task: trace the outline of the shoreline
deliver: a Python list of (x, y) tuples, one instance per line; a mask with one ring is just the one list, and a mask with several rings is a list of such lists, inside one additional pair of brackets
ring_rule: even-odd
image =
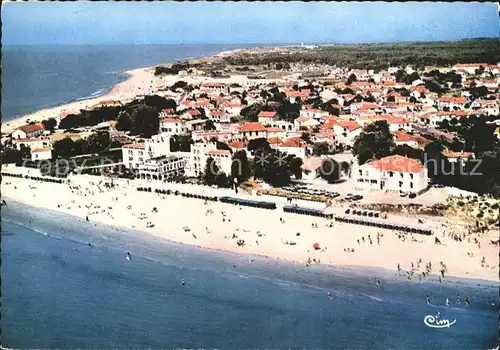
[(62, 113), (68, 112), (74, 112), (79, 113), (80, 109), (92, 108), (98, 105), (101, 100), (125, 100), (132, 99), (139, 94), (134, 88), (136, 85), (140, 90), (145, 84), (148, 77), (152, 76), (151, 71), (152, 67), (145, 67), (124, 71), (119, 74), (126, 75), (125, 79), (107, 89), (107, 93), (93, 97), (91, 96), (85, 97), (45, 108), (36, 110), (32, 112), (7, 121), (2, 121), (2, 133), (9, 133), (21, 126), (26, 124), (27, 120), (40, 122), (44, 119), (53, 117), (59, 122), (62, 118)]
[[(29, 113), (19, 116), (7, 121), (2, 121), (2, 134), (12, 132), (19, 127), (27, 124), (27, 120), (40, 122), (44, 119), (53, 117), (59, 123), (62, 118), (60, 112), (68, 112), (72, 111), (77, 112), (81, 109), (91, 108), (97, 106), (100, 100), (115, 100), (124, 101), (131, 100), (142, 94), (154, 93), (159, 89), (158, 85), (148, 92), (148, 88), (156, 81), (153, 72), (155, 66), (141, 67), (122, 71), (118, 74), (125, 76), (123, 80), (106, 89), (106, 93), (93, 97), (91, 95), (66, 102), (37, 109)], [(209, 56), (193, 57), (184, 59), (181, 61), (191, 61), (207, 59), (223, 56), (227, 56), (247, 49), (243, 48), (234, 49), (215, 53)], [(181, 78), (176, 75), (164, 77), (167, 82), (173, 83)], [(167, 65), (174, 62), (165, 62), (160, 65)]]
[[(303, 271), (309, 271), (322, 274), (330, 272), (333, 276), (341, 275), (344, 277), (359, 277), (374, 280), (374, 282), (377, 278), (394, 283), (406, 284), (411, 283), (437, 285), (441, 284), (436, 279), (428, 279), (424, 281), (417, 281), (413, 280), (409, 281), (395, 270), (378, 267), (369, 266), (347, 265), (321, 264)], [(115, 231), (117, 236), (123, 233), (127, 235), (133, 234), (135, 238), (143, 240), (143, 243), (149, 247), (150, 239), (159, 239), (163, 244), (186, 247), (199, 250), (200, 254), (211, 253), (221, 253), (225, 255), (233, 255), (239, 258), (244, 258), (248, 253), (237, 252), (221, 249), (206, 247), (199, 245), (177, 241), (167, 238), (161, 238), (151, 234), (143, 230), (135, 230), (121, 226), (111, 225), (107, 223), (99, 223), (101, 224), (90, 228), (90, 230), (98, 230), (100, 227), (110, 231)], [(451, 276), (450, 274), (443, 283), (446, 286), (462, 284), (486, 287), (498, 287), (498, 281), (471, 277)], [(270, 263), (287, 265), (287, 267), (299, 268), (297, 267), (305, 268), (304, 265), (296, 261), (278, 258), (261, 254), (251, 254), (260, 263), (260, 258), (267, 260), (266, 268)], [(48, 213), (54, 212), (58, 214), (75, 220), (80, 224), (85, 224), (85, 221), (74, 215), (49, 209), (44, 209), (43, 212)], [(9, 197), (4, 197), (9, 203), (14, 203), (15, 206), (27, 207), (29, 211), (39, 209), (32, 205), (20, 202), (13, 198)], [(17, 225), (39, 232), (39, 229), (33, 226), (28, 226), (29, 222), (20, 222), (7, 218), (6, 222)], [(40, 232), (45, 235), (59, 239), (66, 238), (63, 236)], [(110, 246), (104, 246), (108, 248), (116, 249), (116, 247)], [(233, 262), (227, 261), (228, 268)], [(78, 242), (83, 244), (86, 242), (80, 241)], [(436, 277), (436, 275), (431, 275), (431, 277)], [(259, 268), (264, 267), (260, 264)]]
[[(38, 182), (17, 178), (5, 177), (2, 186), (2, 196), (20, 203), (75, 216), (84, 221), (88, 217), (90, 223), (136, 230), (163, 239), (198, 247), (247, 255), (258, 255), (305, 265), (308, 258), (317, 259), (320, 263), (311, 262), (311, 269), (316, 265), (328, 265), (336, 267), (377, 268), (393, 271), (400, 263), (403, 277), (410, 268), (410, 262), (416, 263), (420, 256), (424, 262), (431, 261), (434, 267), (429, 277), (424, 277), (421, 281), (438, 280), (439, 262), (443, 261), (448, 267), (445, 279), (449, 276), (461, 278), (487, 280), (498, 284), (498, 253), (494, 246), (489, 245), (487, 236), (482, 238), (482, 247), (478, 248), (475, 244), (453, 242), (449, 237), (444, 237), (442, 246), (434, 244), (434, 237), (417, 237), (420, 242), (403, 242), (397, 236), (397, 232), (334, 222), (333, 226), (328, 226), (328, 220), (284, 213), (279, 210), (268, 211), (249, 207), (240, 207), (213, 201), (205, 205), (201, 200), (172, 196), (165, 196), (137, 191), (133, 184), (117, 183), (116, 188), (103, 190), (96, 184), (105, 178), (75, 176), (71, 178), (73, 190), (68, 185)], [(369, 235), (376, 236), (379, 232), (383, 234), (380, 244), (356, 243), (356, 239)], [(423, 266), (414, 269), (415, 275), (410, 279), (419, 281), (420, 273), (425, 270)], [(486, 257), (487, 267), (481, 267), (479, 260), (482, 255)], [(312, 244), (318, 241), (323, 249), (313, 250)], [(245, 239), (244, 246), (237, 246), (236, 240)], [(347, 253), (344, 247), (355, 248), (355, 253)], [(319, 228), (311, 228), (311, 221), (316, 222)], [(468, 257), (468, 251), (474, 251), (474, 258)], [(287, 223), (279, 222), (282, 216)], [(42, 202), (39, 198), (51, 198)], [(293, 245), (284, 242), (295, 241)], [(186, 217), (187, 209), (191, 214)], [(157, 208), (156, 213), (151, 208)], [(300, 238), (296, 233), (301, 232)]]

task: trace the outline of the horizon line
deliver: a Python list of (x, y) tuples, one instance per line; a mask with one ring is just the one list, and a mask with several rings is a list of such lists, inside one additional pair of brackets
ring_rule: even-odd
[(498, 39), (500, 43), (500, 38), (493, 36), (491, 37), (485, 37), (465, 38), (446, 40), (413, 40), (369, 42), (326, 41), (310, 42), (305, 41), (289, 42), (190, 42), (168, 43), (35, 43), (21, 44), (3, 43), (2, 47), (13, 46), (134, 46), (157, 45), (265, 45), (300, 46), (301, 44), (308, 45), (316, 45), (320, 46), (331, 45), (373, 45), (396, 44), (423, 43), (455, 42), (481, 40)]

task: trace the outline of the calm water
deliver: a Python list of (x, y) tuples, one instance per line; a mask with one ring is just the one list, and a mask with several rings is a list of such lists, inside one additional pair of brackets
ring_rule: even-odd
[(2, 46), (2, 121), (10, 120), (22, 115), (44, 108), (66, 103), (76, 99), (100, 96), (106, 93), (112, 86), (125, 79), (123, 71), (186, 59), (211, 55), (221, 51), (254, 46), (257, 45), (241, 45), (230, 44), (226, 45), (167, 45), (75, 46), (71, 45), (53, 46)]
[[(301, 266), (259, 258), (250, 266), (246, 256), (207, 251), (154, 238), (144, 233), (118, 231), (85, 223), (57, 213), (36, 210), (8, 201), (9, 205), (2, 213), (2, 345), (11, 348), (364, 348), (464, 349), (483, 348), (494, 345), (498, 332), (498, 312), (489, 304), (499, 298), (497, 286), (490, 284), (478, 286), (475, 282), (459, 281), (445, 285), (430, 283), (407, 282), (389, 272), (380, 272), (372, 277), (382, 277), (382, 287), (375, 286), (373, 278), (354, 272), (345, 272), (338, 269), (315, 267), (307, 270)], [(443, 317), (457, 322), (447, 329), (433, 329), (424, 325), (423, 320), (427, 314), (436, 314), (438, 307)], [(443, 306), (446, 296), (453, 298), (457, 291), (472, 298), (472, 307), (452, 305), (449, 309)], [(426, 306), (425, 294), (430, 294), (435, 307)], [(128, 263), (124, 258), (128, 250), (134, 259)], [(333, 300), (326, 297), (327, 290), (333, 293)], [(185, 279), (186, 285), (180, 286), (181, 279)]]

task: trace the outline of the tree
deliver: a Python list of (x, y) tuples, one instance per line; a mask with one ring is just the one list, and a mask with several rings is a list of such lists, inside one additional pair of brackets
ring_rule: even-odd
[(45, 130), (47, 130), (51, 132), (53, 132), (55, 127), (57, 126), (57, 122), (55, 118), (51, 117), (46, 120), (43, 120), (42, 123), (44, 126)]
[(350, 75), (347, 80), (346, 85), (351, 85), (352, 83), (357, 81), (357, 78), (355, 74), (350, 74)]
[(125, 110), (120, 112), (118, 116), (116, 125), (115, 126), (117, 130), (122, 131), (130, 131), (132, 126), (132, 120), (130, 114), (126, 111)]
[(328, 143), (326, 142), (322, 142), (320, 143), (315, 143), (313, 146), (313, 155), (315, 156), (319, 156), (329, 154), (329, 152), (330, 148)]
[(87, 144), (87, 148), (89, 153), (98, 153), (103, 151), (109, 147), (110, 141), (109, 133), (107, 132), (98, 132), (89, 136), (86, 142)]
[(206, 164), (204, 174), (204, 180), (205, 184), (211, 186), (215, 184), (215, 178), (219, 171), (219, 169), (215, 162), (215, 161), (212, 157), (208, 157), (206, 161)]
[(60, 120), (59, 125), (59, 129), (63, 129), (65, 130), (83, 126), (85, 125), (85, 120), (81, 115), (71, 114), (67, 115), (67, 116)]
[(394, 148), (391, 154), (404, 156), (409, 158), (416, 159), (420, 161), (424, 161), (424, 153), (421, 149), (416, 149), (406, 144), (401, 144), (403, 145), (398, 145), (394, 147)]
[(296, 157), (292, 155), (290, 160), (289, 161), (289, 165), (291, 173), (294, 175), (295, 179), (299, 180), (302, 179), (302, 168), (303, 162), (301, 158)]
[(190, 135), (173, 135), (170, 139), (170, 151), (173, 152), (190, 152), (191, 150), (191, 146), (194, 142)]
[(240, 113), (240, 115), (244, 117), (245, 121), (251, 122), (255, 122), (258, 121), (258, 114), (262, 111), (262, 107), (259, 103), (255, 103), (251, 105), (242, 109)]
[(147, 106), (153, 107), (159, 112), (163, 110), (164, 109), (174, 109), (174, 111), (177, 107), (177, 103), (172, 99), (168, 99), (164, 97), (156, 95), (150, 95), (144, 97), (144, 104), (149, 105)]
[(390, 155), (391, 151), (394, 146), (393, 137), (389, 129), (389, 124), (384, 120), (378, 120), (374, 122), (366, 124), (363, 128), (363, 130), (359, 136), (355, 140), (352, 151), (358, 158), (359, 164), (363, 164), (372, 157), (379, 159)]
[(417, 103), (417, 99), (413, 96), (411, 96), (409, 100), (410, 103)]
[(221, 171), (217, 173), (214, 178), (214, 183), (217, 187), (224, 188), (228, 188), (232, 185), (230, 177), (229, 177), (223, 172)]
[(56, 157), (65, 158), (69, 158), (74, 155), (73, 154), (74, 146), (74, 142), (71, 138), (67, 137), (65, 138), (54, 142), (52, 146), (54, 155)]
[(340, 164), (341, 170), (343, 173), (348, 174), (350, 170), (350, 164), (346, 161), (342, 161)]
[(261, 149), (267, 152), (271, 152), (271, 148), (266, 138), (258, 138), (250, 140), (247, 146), (247, 150), (251, 152), (254, 151)]
[(321, 178), (325, 179), (328, 183), (332, 183), (337, 181), (340, 179), (340, 175), (341, 169), (339, 163), (335, 160), (331, 158), (327, 158), (325, 159), (324, 159), (321, 165), (319, 173)]
[(219, 150), (227, 150), (232, 153), (232, 150), (230, 146), (226, 143), (220, 141), (216, 141), (216, 148)]
[(231, 171), (231, 176), (237, 179), (238, 183), (242, 183), (248, 179), (250, 175), (250, 171), (249, 164), (246, 151), (244, 149), (239, 151), (235, 152), (232, 158)]
[(204, 126), (204, 129), (205, 131), (216, 130), (216, 128), (212, 120), (208, 119), (210, 120), (207, 120)]
[(150, 137), (153, 135), (158, 133), (159, 127), (159, 123), (158, 114), (156, 110), (152, 107), (146, 105), (142, 105), (135, 109), (132, 115), (132, 128), (131, 132), (136, 135), (139, 135), (143, 137)]

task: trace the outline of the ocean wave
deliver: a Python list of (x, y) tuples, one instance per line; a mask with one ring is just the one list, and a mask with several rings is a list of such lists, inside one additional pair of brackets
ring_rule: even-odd
[(106, 88), (105, 90), (104, 88), (96, 91), (87, 96), (78, 98), (73, 101), (81, 101), (91, 99), (105, 95), (108, 89)]

